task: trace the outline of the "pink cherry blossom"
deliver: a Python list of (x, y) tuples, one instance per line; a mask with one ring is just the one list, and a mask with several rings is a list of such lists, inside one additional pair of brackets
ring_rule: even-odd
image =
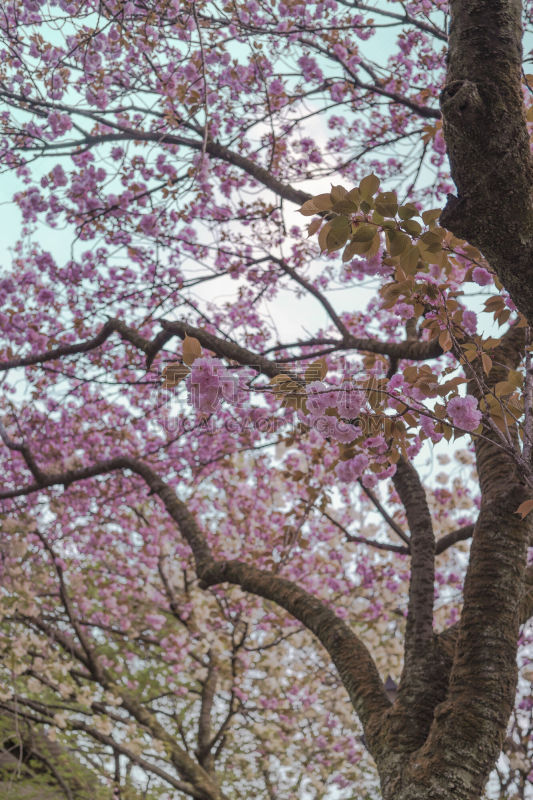
[(480, 424), (482, 417), (481, 411), (479, 410), (477, 400), (470, 394), (465, 397), (456, 396), (451, 398), (447, 405), (447, 410), (453, 424), (466, 430), (471, 431), (475, 430)]
[(481, 267), (475, 267), (472, 272), (472, 277), (474, 281), (478, 284), (482, 286), (489, 285), (493, 280), (491, 275), (485, 268)]

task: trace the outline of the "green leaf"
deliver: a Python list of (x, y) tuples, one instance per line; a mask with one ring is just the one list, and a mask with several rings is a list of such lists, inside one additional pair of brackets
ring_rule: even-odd
[(358, 205), (351, 201), (345, 198), (346, 199), (340, 200), (333, 205), (332, 211), (339, 214), (348, 214), (350, 215), (356, 213), (358, 209)]
[(375, 207), (378, 212), (385, 217), (394, 217), (398, 210), (397, 196), (395, 192), (382, 192), (377, 195), (375, 199)]
[(418, 236), (422, 231), (422, 226), (415, 220), (410, 219), (401, 223), (400, 227), (408, 233), (413, 236)]
[(429, 226), (436, 222), (440, 216), (442, 209), (433, 209), (431, 210), (427, 210), (422, 213), (422, 217), (424, 224)]
[(414, 216), (419, 216), (419, 212), (415, 205), (411, 203), (407, 203), (399, 208), (398, 213), (399, 217), (403, 220), (407, 220)]
[(340, 248), (345, 244), (351, 233), (351, 226), (349, 220), (345, 217), (340, 216), (335, 218), (331, 221), (331, 226), (326, 237), (326, 249), (331, 252)]
[(400, 255), (411, 243), (409, 237), (402, 233), (392, 230), (387, 230), (388, 248), (391, 258)]
[(331, 199), (334, 204), (340, 201), (345, 199), (348, 193), (346, 189), (341, 185), (332, 185), (330, 195)]
[(372, 174), (362, 179), (359, 186), (361, 196), (368, 200), (370, 198), (376, 193), (380, 185), (380, 181), (378, 177), (373, 173)]
[(374, 237), (376, 233), (376, 226), (365, 223), (363, 223), (358, 225), (355, 231), (352, 236), (352, 241), (357, 242), (362, 242), (371, 241)]

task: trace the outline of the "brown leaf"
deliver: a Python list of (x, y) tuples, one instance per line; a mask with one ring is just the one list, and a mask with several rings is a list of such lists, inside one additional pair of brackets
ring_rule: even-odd
[(321, 229), (318, 237), (318, 241), (321, 252), (324, 252), (327, 248), (327, 240), (328, 234), (331, 228), (331, 222), (327, 222)]
[(314, 203), (314, 199), (309, 199), (298, 209), (301, 214), (305, 216), (311, 216), (317, 213), (318, 210)]
[(201, 357), (202, 351), (200, 342), (194, 337), (185, 336), (182, 349), (183, 361), (188, 365), (192, 365), (197, 358)]
[(308, 238), (318, 231), (321, 225), (323, 220), (319, 218), (313, 220), (312, 221), (308, 226)]
[(315, 361), (310, 364), (305, 371), (305, 378), (306, 382), (311, 382), (324, 379), (327, 373), (328, 369), (327, 364), (325, 359), (323, 357)]
[(186, 365), (179, 363), (168, 364), (163, 370), (162, 375), (164, 380), (163, 385), (164, 388), (172, 388), (176, 386), (189, 374), (189, 370)]
[(533, 509), (533, 499), (522, 502), (515, 513), (520, 515), (523, 520)]
[(319, 211), (327, 211), (332, 209), (333, 203), (330, 193), (322, 193), (312, 198), (315, 208)]
[(450, 350), (452, 346), (452, 341), (449, 333), (446, 329), (440, 333), (438, 341), (441, 347), (444, 352), (446, 352)]
[(346, 217), (336, 217), (332, 222), (326, 238), (326, 249), (330, 252), (341, 248), (346, 242), (350, 234), (351, 228), (349, 221)]
[(481, 358), (483, 369), (486, 375), (488, 375), (492, 367), (492, 360), (486, 353), (482, 353)]
[(364, 242), (373, 240), (376, 233), (376, 228), (374, 225), (363, 223), (358, 225), (352, 237), (352, 241), (357, 242)]

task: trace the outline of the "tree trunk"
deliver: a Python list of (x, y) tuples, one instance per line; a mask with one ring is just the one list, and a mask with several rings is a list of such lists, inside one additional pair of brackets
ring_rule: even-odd
[(450, 0), (451, 13), (447, 81), (441, 96), (443, 124), (452, 176), (457, 188), (457, 196), (449, 196), (448, 203), (441, 216), (441, 224), (480, 249), (510, 294), (518, 308), (533, 325), (533, 282), (530, 277), (533, 252), (533, 169), (522, 92), (522, 4), (517, 0)]

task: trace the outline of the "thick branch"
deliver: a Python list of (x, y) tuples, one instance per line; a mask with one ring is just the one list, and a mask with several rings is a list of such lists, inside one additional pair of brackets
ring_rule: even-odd
[(100, 346), (110, 337), (113, 332), (118, 332), (122, 338), (134, 345), (148, 355), (153, 343), (142, 336), (134, 329), (117, 319), (109, 319), (102, 327), (98, 334), (84, 342), (61, 345), (48, 351), (21, 357), (15, 357), (5, 361), (0, 361), (0, 371), (6, 371), (13, 368), (30, 366), (48, 362), (72, 355), (89, 352)]
[(455, 530), (441, 537), (436, 541), (435, 550), (435, 554), (437, 555), (443, 552), (453, 545), (460, 541), (464, 541), (472, 537), (474, 530), (474, 525), (470, 524)]
[(118, 133), (95, 135), (86, 134), (82, 143), (89, 146), (112, 141), (140, 141), (149, 142), (159, 145), (170, 144), (189, 148), (198, 152), (206, 152), (211, 156), (238, 167), (280, 197), (296, 204), (300, 205), (310, 198), (310, 194), (297, 189), (275, 177), (272, 172), (262, 167), (257, 163), (217, 142), (209, 139), (205, 143), (202, 136), (195, 139), (182, 135), (133, 129), (109, 117), (104, 117), (95, 112), (87, 111), (60, 103), (47, 101), (39, 98), (29, 98), (4, 88), (0, 93), (0, 97), (11, 103), (17, 103), (25, 110), (36, 108), (58, 109), (68, 114), (84, 116), (106, 127), (115, 129)]
[(235, 361), (240, 364), (252, 367), (259, 372), (269, 377), (273, 377), (287, 370), (287, 366), (279, 367), (276, 363), (245, 348), (235, 343), (216, 336), (206, 331), (183, 322), (169, 322), (162, 319), (161, 324), (166, 334), (171, 336), (175, 335), (183, 339), (187, 336), (195, 337), (203, 346), (220, 356)]
[[(448, 658), (453, 657), (447, 699), (436, 710), (434, 723), (427, 741), (419, 756), (428, 755), (430, 766), (438, 763), (441, 771), (457, 775), (456, 764), (463, 763), (460, 797), (479, 796), (500, 749), (514, 701), (517, 672), (516, 657), (519, 624), (533, 608), (532, 591), (528, 592), (529, 602), (525, 601), (525, 566), (528, 537), (533, 528), (533, 522), (527, 518), (522, 521), (515, 512), (524, 495), (520, 488), (507, 486), (507, 491), (488, 505), (482, 506), (472, 542), (470, 561), (464, 592), (464, 607), (456, 633), (447, 632), (439, 637), (440, 650)], [(469, 759), (462, 758), (467, 751)]]
[(212, 555), (203, 535), (194, 519), (183, 502), (178, 499), (175, 493), (149, 465), (136, 459), (127, 457), (117, 457), (112, 459), (99, 461), (87, 467), (68, 470), (59, 473), (43, 474), (42, 480), (17, 489), (0, 492), (0, 499), (9, 499), (29, 495), (50, 487), (60, 485), (67, 487), (71, 484), (106, 474), (122, 470), (128, 470), (142, 477), (152, 492), (160, 498), (171, 518), (175, 521), (192, 550), (199, 575), (212, 560)]
[(405, 509), (410, 532), (411, 573), (409, 588), (409, 598), (404, 650), (404, 666), (396, 700), (391, 711), (388, 734), (391, 738), (390, 744), (396, 750), (408, 754), (417, 750), (424, 742), (431, 725), (435, 707), (443, 696), (442, 672), (439, 652), (435, 645), (433, 630), (434, 576), (435, 572), (435, 541), (431, 516), (427, 503), (425, 490), (415, 469), (410, 463), (402, 458), (398, 463), (393, 481)]
[[(149, 465), (136, 459), (125, 457), (119, 457), (99, 462), (87, 467), (44, 476), (41, 482), (28, 485), (24, 488), (1, 493), (0, 499), (27, 495), (55, 485), (65, 485), (120, 470), (129, 470), (143, 478), (153, 493), (162, 500), (168, 513), (175, 522), (191, 549), (195, 560), (196, 572), (204, 587), (224, 582), (236, 583), (245, 590), (274, 601), (302, 622), (325, 646), (337, 668), (356, 710), (367, 730), (370, 746), (378, 740), (377, 734), (382, 723), (382, 714), (390, 704), (373, 660), (367, 649), (344, 622), (326, 605), (291, 582), (237, 561), (216, 563), (203, 534), (184, 503), (177, 498), (175, 493)], [(123, 696), (123, 704), (141, 723), (157, 727), (157, 721), (132, 698)], [(158, 726), (157, 735), (165, 740)], [(88, 664), (84, 654), (81, 662)]]
[(366, 647), (344, 622), (324, 603), (289, 581), (239, 561), (213, 563), (202, 575), (202, 586), (206, 587), (226, 582), (238, 585), (244, 590), (272, 601), (285, 609), (314, 633), (328, 652), (337, 669), (354, 707), (364, 727), (367, 740), (371, 753), (378, 745), (379, 739), (378, 734), (381, 727), (383, 714), (391, 706), (372, 658)]
[[(476, 437), (476, 462), (483, 502), (488, 503), (500, 495), (506, 483), (509, 487), (519, 484), (521, 480), (519, 467), (512, 455), (501, 448), (501, 440), (494, 429), (486, 428), (483, 432), (483, 437)], [(468, 392), (480, 400), (483, 394), (493, 390), (497, 383), (508, 379), (508, 370), (517, 368), (523, 359), (525, 342), (525, 328), (514, 325), (508, 329), (491, 355), (492, 359), (492, 368), (481, 384), (471, 367), (466, 368), (469, 375)], [(510, 443), (519, 451), (519, 442), (517, 430), (510, 425), (509, 430)]]
[[(187, 335), (197, 338), (201, 344), (214, 352), (218, 355), (236, 361), (241, 364), (255, 367), (258, 371), (271, 377), (283, 371), (276, 363), (254, 353), (234, 343), (220, 338), (201, 329), (184, 322), (169, 322), (162, 319), (161, 324), (167, 333), (176, 335), (183, 339)], [(347, 338), (338, 341), (338, 350), (357, 350), (374, 353), (388, 355), (396, 358), (414, 360), (424, 360), (438, 357), (443, 353), (437, 339), (425, 342), (414, 340), (407, 340), (400, 342), (382, 342), (378, 340), (356, 337), (350, 334)]]
[[(158, 352), (175, 336), (183, 338), (187, 335), (197, 338), (202, 345), (218, 355), (255, 368), (263, 374), (272, 377), (286, 371), (287, 366), (279, 364), (234, 343), (184, 322), (161, 320), (162, 330), (151, 340), (145, 338), (134, 329), (118, 319), (109, 319), (95, 336), (83, 342), (61, 345), (48, 351), (24, 356), (16, 357), (0, 362), (0, 372), (15, 368), (37, 365), (81, 353), (89, 352), (101, 346), (115, 331), (124, 339), (146, 354), (146, 364), (148, 369)], [(426, 342), (407, 340), (403, 342), (382, 342), (378, 340), (355, 337), (349, 334), (343, 339), (331, 340), (338, 350), (359, 350), (388, 355), (392, 357), (414, 360), (423, 360), (436, 358), (443, 353), (436, 339)], [(17, 449), (23, 454), (23, 445), (17, 445)]]
[(208, 654), (208, 661), (207, 674), (202, 686), (201, 703), (201, 708), (198, 723), (198, 744), (197, 753), (198, 761), (206, 771), (212, 772), (214, 766), (211, 751), (212, 742), (211, 729), (211, 716), (214, 702), (218, 676), (218, 671), (213, 651), (211, 649)]
[[(437, 638), (439, 647), (447, 669), (448, 673), (451, 671), (452, 663), (459, 632), (459, 622), (458, 622), (439, 633)], [(525, 570), (524, 581), (524, 590), (520, 604), (519, 613), (519, 622), (521, 626), (529, 621), (533, 616), (533, 563)]]
[(394, 485), (405, 508), (410, 531), (411, 575), (409, 591), (409, 603), (406, 632), (406, 664), (425, 655), (433, 637), (434, 564), (435, 542), (431, 517), (427, 503), (426, 495), (418, 474), (414, 467), (402, 458), (398, 463), (396, 473), (393, 479)]

